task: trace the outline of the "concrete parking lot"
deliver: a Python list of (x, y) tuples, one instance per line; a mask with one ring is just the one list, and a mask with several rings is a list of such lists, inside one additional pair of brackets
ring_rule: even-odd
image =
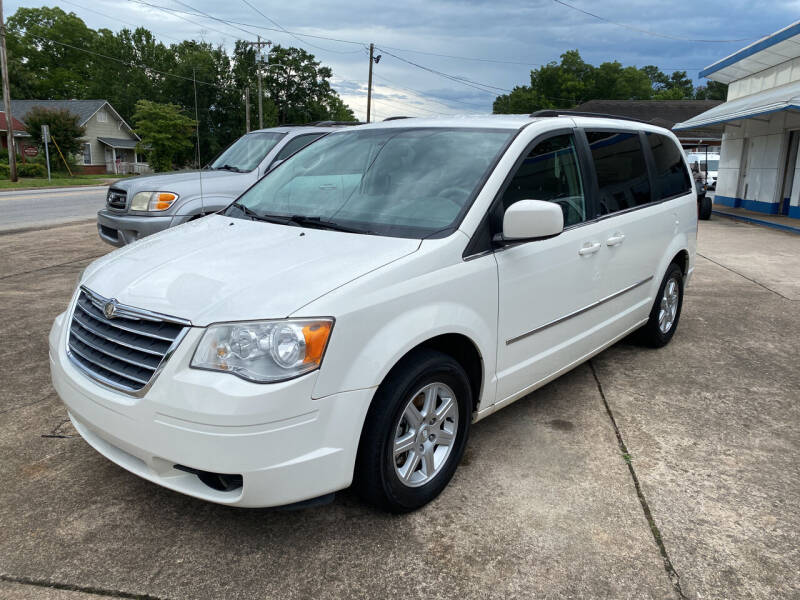
[(65, 307), (80, 272), (94, 258), (111, 250), (99, 241), (92, 222), (0, 235), (0, 370), (0, 477), (0, 597), (14, 599), (173, 598), (800, 598), (800, 236), (717, 218), (701, 224), (697, 265), (676, 337), (664, 350), (645, 350), (626, 340), (544, 388), (476, 425), (462, 464), (450, 486), (435, 502), (414, 514), (391, 516), (372, 511), (346, 490), (330, 505), (295, 512), (231, 509), (181, 496), (139, 479), (101, 457), (77, 436), (49, 382), (46, 336), (53, 319)]

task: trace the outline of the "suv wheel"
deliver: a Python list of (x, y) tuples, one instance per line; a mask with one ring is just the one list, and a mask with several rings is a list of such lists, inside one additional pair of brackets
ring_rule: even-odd
[(415, 352), (402, 361), (379, 387), (366, 418), (360, 441), (353, 486), (362, 499), (376, 506), (396, 513), (414, 510), (434, 499), (450, 481), (462, 456), (468, 435), (472, 409), (472, 396), (468, 377), (459, 363), (447, 354), (424, 349)]
[(671, 263), (668, 268), (657, 294), (649, 319), (640, 331), (641, 340), (646, 344), (652, 347), (663, 347), (671, 340), (679, 321), (682, 305), (684, 276), (681, 268), (676, 263)]

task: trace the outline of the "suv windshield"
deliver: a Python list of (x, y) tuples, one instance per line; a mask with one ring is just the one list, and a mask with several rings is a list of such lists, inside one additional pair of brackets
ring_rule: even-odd
[(255, 132), (243, 136), (232, 144), (215, 159), (209, 168), (213, 170), (229, 170), (239, 172), (253, 171), (266, 155), (286, 134), (270, 132)]
[(479, 184), (515, 131), (507, 130), (455, 128), (381, 128), (330, 134), (292, 157), (247, 191), (225, 214), (244, 218), (283, 217), (289, 222), (302, 223), (315, 218), (323, 226), (402, 237), (423, 237), (450, 228), (467, 208)]

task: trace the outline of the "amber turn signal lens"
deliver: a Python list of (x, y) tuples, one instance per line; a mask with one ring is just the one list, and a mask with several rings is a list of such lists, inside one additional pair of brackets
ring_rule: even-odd
[(320, 364), (331, 330), (331, 323), (327, 322), (321, 322), (303, 327), (302, 331), (305, 341), (306, 356), (302, 363), (306, 364), (309, 363)]
[(162, 211), (168, 209), (176, 199), (177, 195), (170, 193), (159, 193), (156, 198), (152, 201), (152, 210)]

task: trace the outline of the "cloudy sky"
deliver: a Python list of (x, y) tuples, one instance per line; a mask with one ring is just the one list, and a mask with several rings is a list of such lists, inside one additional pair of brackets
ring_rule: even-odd
[(281, 2), (257, 0), (59, 0), (50, 1), (6, 0), (4, 11), (9, 16), (20, 6), (57, 5), (80, 16), (90, 27), (116, 30), (134, 25), (144, 25), (166, 44), (188, 37), (231, 46), (237, 38), (255, 39), (258, 34), (279, 44), (301, 46), (334, 69), (333, 85), (361, 119), (366, 115), (367, 46), (373, 41), (382, 57), (374, 69), (374, 117), (379, 118), (395, 115), (421, 116), (489, 112), (495, 95), (529, 82), (530, 69), (557, 59), (565, 50), (578, 49), (586, 62), (620, 61), (624, 66), (654, 64), (664, 71), (684, 70), (699, 84), (697, 71), (759, 38), (800, 19), (800, 0), (773, 0), (769, 2), (673, 0), (669, 2), (626, 0), (533, 0), (525, 2), (502, 0), (479, 0), (468, 2), (425, 0), (394, 2), (294, 0)]

